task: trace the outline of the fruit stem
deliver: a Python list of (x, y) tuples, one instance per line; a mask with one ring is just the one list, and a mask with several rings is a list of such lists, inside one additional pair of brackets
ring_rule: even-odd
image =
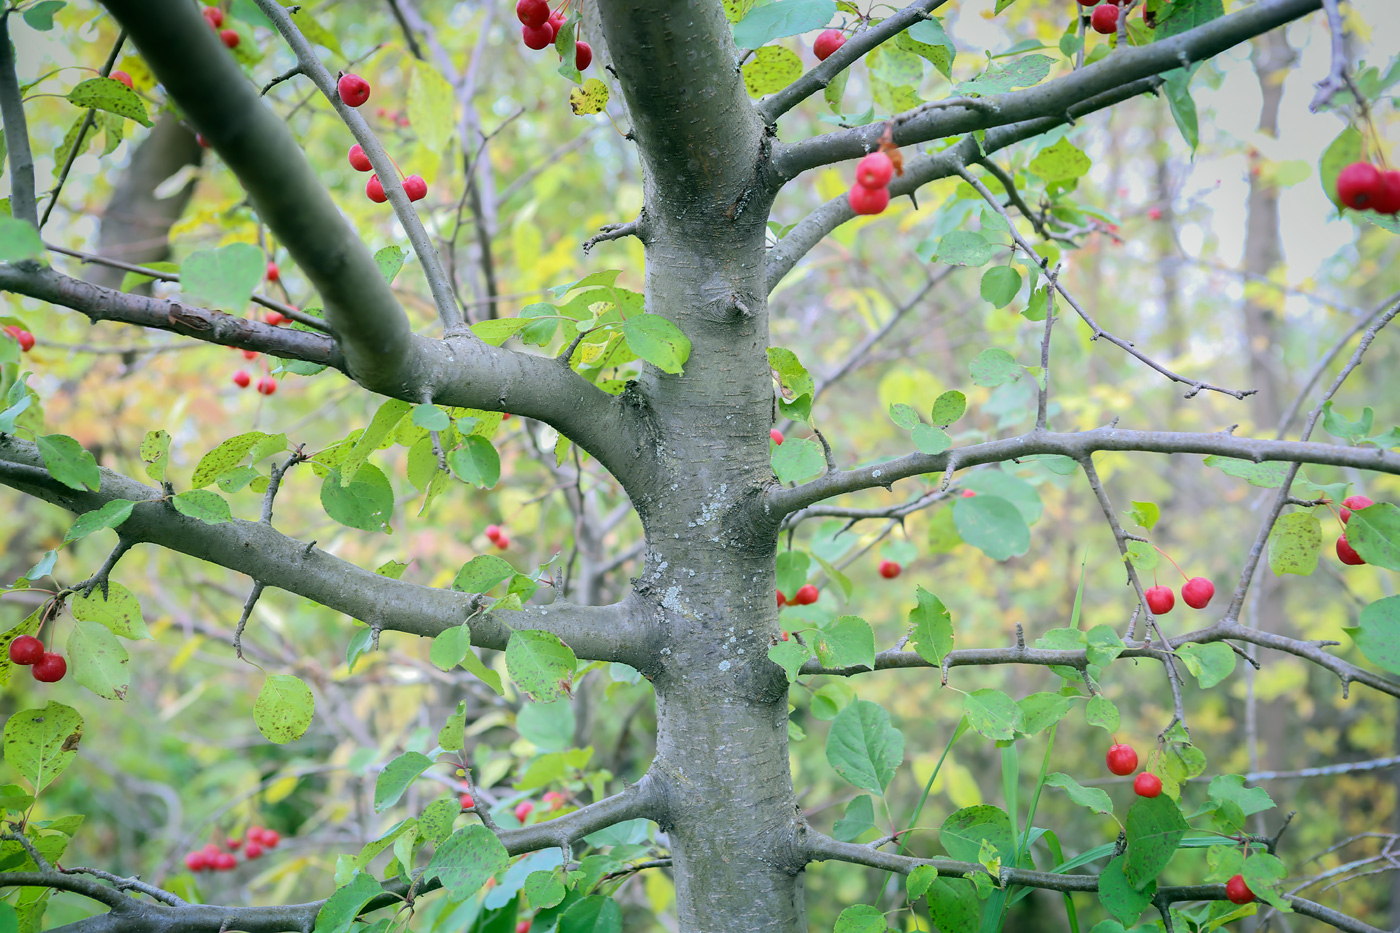
[[(1152, 547), (1160, 554), (1171, 562), (1174, 567), (1182, 574), (1183, 578), (1188, 580), (1190, 579), (1171, 556), (1161, 548), (1153, 544)], [(1156, 578), (1154, 573), (1154, 583)]]

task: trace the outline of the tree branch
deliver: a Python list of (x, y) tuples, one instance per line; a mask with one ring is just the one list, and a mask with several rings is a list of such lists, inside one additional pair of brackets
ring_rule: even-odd
[(260, 216), (285, 246), (322, 296), (328, 323), (339, 338), (350, 374), (368, 388), (397, 395), (420, 361), (413, 345), (408, 320), (365, 245), (348, 225), (286, 125), (266, 105), (194, 5), (177, 0), (104, 0), (169, 94), (243, 184)]
[(292, 21), (286, 9), (274, 0), (255, 0), (259, 8), (273, 24), (296, 56), (302, 71), (317, 87), (336, 110), (368, 157), (393, 207), (394, 213), (406, 232), (427, 281), (440, 317), (446, 329), (461, 324), (463, 319), (450, 283), (442, 269), (441, 260), (415, 209), (403, 189), (398, 169), (358, 110), (344, 103), (338, 93), (336, 79), (319, 59), (311, 45)]
[(928, 18), (932, 12), (945, 4), (948, 0), (920, 0), (886, 18), (878, 24), (855, 34), (825, 60), (781, 91), (761, 101), (755, 108), (765, 124), (770, 125), (810, 96), (824, 89), (842, 72), (864, 57), (866, 53), (914, 25)]
[(1136, 48), (1119, 48), (1103, 60), (1037, 87), (984, 98), (985, 104), (916, 111), (897, 115), (891, 120), (817, 136), (789, 146), (777, 146), (772, 160), (777, 185), (810, 169), (858, 157), (875, 148), (888, 125), (893, 127), (893, 143), (903, 146), (1026, 121), (1047, 114), (1062, 114), (1077, 104), (1146, 78), (1203, 60), (1318, 9), (1323, 0), (1266, 0), (1175, 36)]
[(1015, 437), (995, 440), (934, 455), (915, 453), (890, 461), (826, 475), (794, 488), (770, 487), (762, 507), (771, 520), (834, 496), (880, 486), (915, 475), (942, 472), (953, 463), (956, 469), (1044, 454), (1056, 454), (1080, 461), (1096, 451), (1113, 451), (1216, 455), (1259, 462), (1284, 461), (1348, 467), (1400, 475), (1400, 454), (1373, 448), (1350, 447), (1314, 442), (1300, 442), (1236, 437), (1231, 434), (1125, 430), (1110, 426), (1082, 432), (1064, 433), (1034, 431)]
[[(807, 862), (837, 860), (907, 875), (922, 864), (936, 867), (940, 876), (963, 877), (973, 873), (988, 874), (980, 864), (940, 859), (924, 859), (884, 852), (865, 845), (840, 842), (807, 827), (800, 842)], [(1098, 877), (1093, 875), (1062, 874), (1003, 867), (997, 880), (1005, 888), (1013, 885), (1066, 892), (1072, 891), (1091, 892), (1098, 890)], [(1311, 901), (1294, 896), (1284, 895), (1297, 913), (1319, 920), (1347, 933), (1385, 933), (1377, 928)], [(1195, 900), (1226, 900), (1225, 884), (1159, 887), (1155, 899), (1165, 904)]]
[(100, 491), (74, 490), (51, 479), (35, 446), (12, 436), (0, 436), (0, 483), (80, 514), (119, 498), (138, 503), (119, 531), (126, 541), (150, 543), (205, 560), (249, 576), (261, 584), (301, 595), (378, 628), (430, 638), (469, 619), (473, 645), (503, 650), (513, 629), (541, 629), (557, 635), (582, 658), (625, 662), (634, 667), (647, 667), (648, 639), (627, 601), (604, 607), (580, 607), (558, 602), (501, 615), (488, 612), (473, 616), (481, 597), (391, 579), (347, 562), (283, 534), (264, 523), (239, 520), (210, 525), (176, 512), (162, 500), (163, 492), (103, 468)]
[(23, 220), (37, 228), (37, 203), (34, 164), (16, 69), (14, 50), (9, 32), (8, 18), (13, 9), (7, 8), (0, 16), (0, 116), (8, 149), (8, 157), (11, 174), (11, 212), (13, 217)]
[[(911, 194), (924, 184), (954, 174), (956, 167), (989, 155), (1016, 143), (1042, 134), (1058, 126), (1152, 90), (1160, 83), (1160, 78), (1152, 77), (1126, 85), (1076, 104), (1053, 116), (1043, 116), (987, 132), (980, 145), (971, 135), (940, 153), (914, 157), (906, 160), (904, 174), (892, 180), (889, 188), (892, 198)], [(855, 217), (846, 195), (842, 194), (818, 208), (794, 226), (770, 252), (767, 264), (767, 288), (770, 293), (798, 260), (838, 226)]]

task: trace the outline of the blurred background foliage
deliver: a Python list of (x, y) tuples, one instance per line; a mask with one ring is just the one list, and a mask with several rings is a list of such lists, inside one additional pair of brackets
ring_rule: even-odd
[[(468, 701), (469, 756), (503, 823), (515, 802), (561, 791), (572, 806), (641, 776), (652, 757), (653, 711), (649, 686), (619, 665), (591, 670), (568, 702), (527, 715), (509, 684), (500, 698), (461, 669), (447, 674), (428, 663), (428, 642), (390, 633), (350, 669), (344, 658), (357, 623), (280, 591), (263, 595), (244, 639), (249, 664), (235, 659), (229, 643), (249, 582), (214, 566), (141, 546), (123, 559), (118, 577), (139, 596), (156, 639), (134, 645), (132, 688), (124, 703), (102, 701), (68, 681), (45, 689), (18, 676), (0, 700), (3, 715), (53, 698), (77, 707), (88, 721), (80, 758), (42, 803), (40, 815), (89, 814), (65, 861), (136, 875), (211, 902), (269, 903), (325, 896), (339, 854), (351, 854), (402, 815), (371, 808), (376, 770), (403, 750), (426, 751), (459, 698)], [(1202, 133), (1194, 158), (1163, 102), (1146, 97), (1080, 121), (1068, 136), (1094, 160), (1075, 197), (1102, 213), (1064, 254), (1066, 282), (1105, 326), (1181, 372), (1222, 385), (1275, 387), (1244, 402), (1205, 392), (1193, 399), (1065, 317), (1054, 333), (1052, 426), (1065, 431), (1102, 425), (1271, 435), (1321, 353), (1400, 285), (1395, 235), (1336, 215), (1317, 184), (1317, 156), (1343, 125), (1335, 114), (1308, 114), (1309, 84), (1325, 73), (1327, 35), (1319, 18), (1286, 32), (1295, 60), (1270, 71), (1265, 39), (1203, 65), (1194, 85)], [(634, 217), (642, 185), (617, 94), (607, 116), (575, 118), (547, 53), (525, 54), (508, 5), (423, 0), (420, 10), (459, 69), (472, 62), (479, 184), (500, 316), (510, 316), (551, 287), (609, 267), (638, 290), (645, 274), (641, 246), (631, 238), (579, 249), (598, 226)], [(105, 466), (139, 475), (138, 443), (147, 429), (171, 432), (174, 469), (186, 471), (230, 430), (268, 430), (317, 451), (365, 424), (378, 403), (338, 375), (284, 376), (272, 398), (234, 387), (231, 372), (277, 362), (116, 325), (6, 295), (40, 340), (27, 359), (49, 428), (76, 436)], [(1124, 628), (1134, 606), (1110, 534), (1085, 486), (1028, 463), (1016, 473), (1037, 487), (1045, 507), (1027, 555), (998, 564), (969, 546), (942, 547), (938, 507), (894, 523), (814, 520), (798, 527), (793, 546), (821, 549), (855, 584), (848, 602), (827, 585), (816, 609), (864, 616), (885, 648), (903, 635), (917, 584), (937, 594), (951, 610), (959, 647), (999, 646), (1067, 624), (1082, 568), (1084, 624)], [(277, 507), (280, 527), (363, 567), (408, 560), (406, 579), (444, 587), (466, 559), (494, 550), (483, 529), (503, 525), (517, 569), (547, 564), (556, 579), (574, 554), (595, 601), (619, 598), (638, 571), (639, 525), (629, 515), (579, 541), (549, 428), (512, 418), (497, 433), (504, 479), (489, 493), (456, 483), (422, 514), (399, 447), (379, 455), (398, 493), (392, 535), (355, 533), (324, 516), (310, 472), (293, 472)], [(908, 437), (883, 412), (958, 387), (971, 403), (953, 441), (978, 441), (1033, 425), (1034, 397), (999, 400), (970, 381), (967, 364), (986, 346), (1037, 359), (1042, 325), (1026, 320), (1026, 289), (1000, 310), (981, 298), (977, 269), (954, 268), (816, 405), (815, 417), (844, 465), (908, 452)], [(791, 347), (820, 379), (944, 268), (918, 258), (920, 242), (979, 219), (955, 178), (836, 230), (772, 294), (771, 345)], [(1335, 678), (1295, 658), (1265, 653), (1258, 674), (1243, 666), (1211, 692), (1186, 683), (1190, 727), (1212, 773), (1285, 771), (1394, 755), (1399, 724), (1393, 701), (1359, 688), (1344, 700)], [(316, 17), (375, 90), (365, 110), (404, 170), (430, 183), (420, 210), (436, 237), (455, 240), (459, 282), (477, 320), (489, 311), (459, 145), (430, 148), (416, 135), (412, 53), (387, 4), (348, 0), (313, 5)], [(907, 758), (875, 822), (905, 824), (960, 715), (962, 697), (940, 689), (936, 672), (913, 670), (795, 686), (791, 759), (799, 798), (812, 822), (828, 832), (856, 791), (834, 775), (823, 754), (827, 720), (854, 695), (885, 704), (907, 737)], [(1184, 458), (1102, 454), (1097, 461), (1116, 503), (1150, 499), (1163, 509), (1154, 541), (1228, 597), (1270, 494)], [(1279, 804), (1266, 829), (1297, 809), (1282, 850), (1297, 882), (1382, 853), (1400, 828), (1396, 767), (1333, 776), (1261, 780)], [(59, 96), (102, 64), (117, 34), (95, 4), (71, 3), (46, 33), (14, 23), (23, 82), (42, 76), (27, 104), (43, 192), (76, 110)], [(1338, 655), (1367, 664), (1339, 630), (1395, 585), (1383, 569), (1341, 567), (1327, 555), (1312, 578), (1266, 580), (1250, 606), (1261, 626), (1298, 637), (1341, 640)], [(305, 281), (243, 202), (238, 182), (209, 154), (165, 184), (166, 195), (192, 181), (194, 195), (170, 231), (171, 260), (228, 242), (255, 242), (280, 264), (281, 281), (266, 292), (297, 306), (315, 303)], [(370, 248), (407, 243), (386, 206), (369, 203), (343, 153), (352, 140), (324, 100), (295, 78), (267, 93)], [(1071, 17), (1068, 1), (1021, 0), (999, 17), (975, 0), (940, 11), (960, 50), (954, 72), (968, 78), (994, 53), (1027, 39), (1056, 46)], [(104, 153), (96, 142), (76, 161), (45, 239), (96, 252), (99, 226), (143, 133)], [(920, 822), (931, 829), (956, 807), (1001, 800), (1001, 754), (988, 742), (965, 740), (947, 757)], [(12, 580), (63, 539), (70, 515), (0, 489), (0, 576)], [(318, 713), (305, 738), (281, 747), (262, 740), (250, 717), (261, 669), (297, 673), (314, 687)], [(1160, 666), (1119, 661), (1103, 686), (1124, 716), (1117, 738), (1150, 749), (1172, 708)], [(1301, 892), (1382, 926), (1400, 925), (1400, 886), (1381, 860)], [(1343, 413), (1374, 405), (1381, 427), (1400, 421), (1400, 344), (1385, 332), (1336, 400)], [(875, 901), (880, 872), (820, 863), (808, 871), (811, 926), (828, 930), (844, 904)], [(1073, 714), (1059, 727), (1052, 765), (1127, 801), (1129, 779), (1103, 781), (1106, 736)], [(233, 872), (180, 878), (185, 851), (242, 834), (254, 823), (280, 830), (282, 846)], [(671, 884), (664, 870), (647, 870), (620, 887), (628, 931), (673, 929)], [(1069, 854), (1113, 839), (1118, 828), (1047, 791), (1036, 822), (1056, 829)], [(1386, 0), (1349, 5), (1356, 57), (1385, 69), (1400, 30)], [(292, 63), (248, 0), (232, 0), (253, 79), (264, 84)], [(811, 173), (788, 187), (772, 213), (779, 230), (846, 189), (846, 168)], [(957, 668), (951, 682), (965, 689), (1057, 690), (1059, 678), (1040, 668)], [(54, 576), (66, 585), (92, 574), (116, 538), (102, 531), (62, 552)], [(1063, 930), (1059, 895), (1035, 892), (1009, 914), (1009, 931)], [(515, 789), (540, 754), (591, 746), (589, 762), (538, 788)], [(421, 332), (438, 328), (427, 288), (411, 259), (394, 286)], [(1400, 480), (1308, 467), (1308, 478), (1400, 502)], [(598, 465), (582, 462), (582, 489), (603, 516), (626, 503)], [(451, 770), (437, 768), (404, 799), (405, 812), (460, 789)], [(822, 132), (825, 106), (815, 99), (782, 121), (785, 140)], [(1262, 84), (1282, 87), (1278, 135), (1258, 131)], [(1203, 875), (1204, 854), (1181, 852), (1165, 874), (1169, 884)], [(886, 506), (912, 498), (911, 484), (854, 496), (849, 505)], [(50, 925), (83, 916), (93, 905), (60, 893), (47, 914)], [(33, 610), (37, 593), (0, 599), (0, 630)], [(450, 905), (422, 913), (422, 929), (465, 929)], [(161, 100), (137, 58), (118, 57), (152, 105)], [(1182, 606), (1163, 621), (1170, 635), (1210, 622)], [(1400, 138), (1393, 102), (1373, 112), (1388, 145)], [(1020, 743), (1029, 782), (1044, 747), (1044, 734)], [(846, 89), (847, 111), (869, 102), (859, 68)], [(232, 494), (236, 516), (256, 518), (258, 495)], [(918, 831), (908, 851), (937, 854), (936, 833)], [(1259, 236), (1280, 242), (1278, 262), (1258, 263)], [(1037, 150), (1033, 141), (997, 159), (1015, 169)], [(875, 573), (881, 556), (905, 564), (895, 581)], [(945, 96), (947, 81), (930, 71), (926, 96)], [(1246, 212), (1263, 197), (1278, 205), (1273, 218)], [(786, 40), (811, 65), (810, 45)]]

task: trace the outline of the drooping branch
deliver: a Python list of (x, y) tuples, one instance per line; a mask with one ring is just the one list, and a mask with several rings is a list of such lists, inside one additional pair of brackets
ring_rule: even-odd
[(783, 183), (810, 169), (858, 157), (876, 147), (887, 126), (892, 127), (894, 144), (904, 146), (1012, 124), (1048, 114), (1062, 114), (1074, 106), (1125, 85), (1206, 59), (1318, 9), (1323, 0), (1266, 0), (1182, 33), (1138, 48), (1120, 47), (1105, 59), (1037, 87), (984, 98), (976, 104), (922, 110), (897, 115), (887, 123), (877, 123), (817, 136), (789, 146), (776, 146), (774, 155), (775, 183)]
[[(1126, 85), (1076, 104), (1055, 115), (1039, 117), (989, 131), (980, 143), (971, 135), (940, 153), (916, 156), (905, 161), (904, 174), (894, 179), (889, 187), (892, 198), (911, 194), (926, 183), (953, 175), (958, 167), (1022, 141), (1042, 134), (1063, 124), (1153, 90), (1160, 82), (1160, 78), (1152, 77)], [(801, 258), (837, 227), (856, 217), (844, 194), (829, 201), (798, 222), (770, 251), (767, 263), (766, 283), (770, 293)]]
[(138, 503), (119, 530), (124, 541), (150, 543), (211, 562), (249, 576), (261, 584), (295, 593), (381, 629), (428, 637), (469, 620), (474, 645), (504, 650), (512, 629), (541, 629), (557, 635), (581, 657), (646, 667), (647, 639), (626, 601), (606, 607), (578, 607), (558, 602), (549, 606), (533, 606), (501, 616), (488, 612), (474, 615), (480, 606), (480, 597), (394, 580), (354, 565), (279, 532), (266, 523), (239, 520), (210, 525), (177, 512), (162, 499), (164, 492), (103, 468), (99, 491), (74, 490), (51, 479), (35, 446), (12, 436), (0, 436), (0, 483), (80, 514), (118, 498)]
[(408, 320), (365, 245), (347, 223), (284, 122), (269, 109), (194, 5), (176, 0), (105, 0), (105, 5), (122, 24), (161, 84), (241, 182), (258, 212), (320, 292), (329, 325), (339, 338), (350, 374), (368, 388), (397, 395), (418, 364)]
[[(807, 827), (802, 841), (807, 862), (835, 860), (906, 874), (923, 865), (935, 866), (940, 876), (963, 877), (972, 874), (988, 874), (980, 864), (940, 859), (925, 859), (885, 852), (866, 845), (840, 842)], [(1003, 886), (1020, 886), (1066, 892), (1092, 892), (1098, 890), (1098, 876), (1003, 868), (997, 881)], [(1384, 933), (1380, 929), (1312, 901), (1294, 896), (1285, 895), (1293, 909), (1301, 915), (1320, 920), (1347, 933)], [(1152, 900), (1163, 909), (1172, 903), (1202, 900), (1226, 900), (1225, 884), (1204, 884), (1200, 885), (1159, 887)]]
[(1088, 455), (1100, 451), (1215, 455), (1258, 462), (1279, 461), (1348, 467), (1400, 475), (1400, 454), (1385, 450), (1318, 443), (1235, 437), (1226, 433), (1202, 433), (1125, 430), (1110, 426), (1082, 432), (1064, 433), (1034, 431), (1015, 437), (995, 440), (934, 455), (915, 453), (890, 461), (830, 474), (793, 488), (771, 487), (762, 505), (766, 516), (776, 522), (788, 513), (834, 496), (875, 487), (887, 487), (897, 480), (917, 475), (1048, 454), (1059, 455), (1082, 461)]
[(945, 4), (948, 0), (920, 0), (886, 18), (876, 25), (855, 34), (825, 60), (788, 86), (757, 104), (756, 109), (766, 125), (770, 124), (812, 95), (826, 88), (839, 74), (864, 57), (866, 53), (914, 25), (928, 18), (931, 13)]

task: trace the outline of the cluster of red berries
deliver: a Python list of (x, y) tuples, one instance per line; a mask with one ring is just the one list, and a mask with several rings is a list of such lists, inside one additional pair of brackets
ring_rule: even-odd
[[(1213, 597), (1215, 589), (1211, 581), (1203, 577), (1192, 577), (1181, 588), (1182, 601), (1194, 609), (1204, 609)], [(1175, 605), (1175, 597), (1171, 587), (1156, 585), (1146, 590), (1144, 595), (1149, 610), (1155, 615), (1167, 614)]]
[(396, 125), (401, 128), (406, 128), (410, 126), (411, 122), (408, 116), (397, 111), (392, 111), (383, 107), (379, 107), (376, 113), (379, 118), (386, 119), (392, 124)]
[[(818, 601), (820, 594), (819, 588), (812, 584), (805, 584), (796, 591), (791, 601), (791, 605), (809, 605)], [(776, 600), (779, 607), (790, 603), (779, 589), (776, 593)]]
[(1118, 5), (1123, 0), (1105, 0), (1101, 3), (1097, 0), (1078, 0), (1081, 6), (1094, 7), (1090, 17), (1090, 27), (1096, 32), (1103, 35), (1111, 35), (1117, 31), (1120, 11)]
[(843, 32), (837, 29), (827, 29), (820, 33), (813, 44), (813, 51), (818, 60), (823, 61), (845, 44), (846, 38)]
[(1357, 161), (1347, 166), (1339, 174), (1337, 180), (1337, 198), (1346, 206), (1356, 210), (1372, 210), (1382, 214), (1394, 215), (1400, 212), (1400, 170), (1384, 170), (1370, 163)]
[(21, 666), (30, 666), (34, 680), (44, 683), (52, 683), (60, 681), (66, 675), (67, 667), (66, 661), (61, 654), (45, 650), (43, 643), (37, 637), (30, 635), (19, 635), (11, 641), (8, 653), (10, 661)]
[[(419, 201), (427, 195), (427, 184), (420, 175), (408, 175), (402, 182), (403, 190), (410, 201)], [(353, 144), (347, 154), (348, 163), (357, 171), (366, 172), (373, 170), (368, 157), (359, 144)], [(385, 203), (388, 197), (377, 174), (372, 174), (366, 185), (366, 195), (373, 203)]]
[[(1341, 562), (1348, 565), (1365, 565), (1366, 561), (1349, 543), (1344, 532), (1337, 540), (1335, 547), (1337, 555)], [(1373, 500), (1363, 495), (1354, 495), (1344, 499), (1339, 514), (1340, 519), (1344, 527), (1349, 521), (1352, 511), (1363, 509), (1375, 504)]]
[(857, 165), (855, 183), (848, 195), (848, 201), (853, 211), (859, 215), (871, 215), (881, 213), (888, 205), (890, 198), (888, 187), (894, 173), (894, 164), (890, 157), (882, 151), (876, 151), (865, 156)]
[(212, 29), (217, 31), (221, 40), (226, 47), (230, 49), (236, 48), (240, 43), (240, 36), (236, 31), (230, 28), (222, 28), (225, 16), (221, 8), (217, 6), (203, 6), (201, 13)]
[[(1106, 757), (1106, 763), (1109, 771), (1116, 775), (1125, 776), (1135, 771), (1138, 765), (1138, 755), (1133, 747), (1126, 744), (1116, 743), (1109, 747)], [(1237, 904), (1251, 903), (1256, 897), (1239, 873), (1227, 881), (1226, 890), (1227, 899)], [(1137, 775), (1134, 781), (1134, 790), (1140, 796), (1148, 798), (1158, 797), (1161, 793), (1163, 784), (1160, 778), (1154, 774), (1145, 771)]]
[(503, 529), (498, 525), (493, 524), (486, 527), (485, 532), (486, 537), (501, 550), (509, 549), (510, 544), (509, 539)]
[(3, 331), (18, 342), (22, 352), (27, 352), (32, 349), (35, 343), (35, 338), (32, 333), (16, 325), (11, 325), (3, 328)]
[[(257, 380), (256, 391), (260, 394), (267, 396), (274, 394), (277, 389), (277, 381), (269, 375), (264, 375)], [(231, 381), (240, 388), (247, 388), (252, 382), (251, 376), (246, 370), (240, 369), (235, 371)]]
[[(522, 41), (525, 46), (533, 50), (541, 50), (554, 44), (559, 30), (564, 24), (563, 6), (551, 13), (548, 0), (518, 0), (516, 7), (517, 16), (522, 25)], [(576, 40), (575, 67), (581, 72), (591, 65), (592, 55), (591, 46), (586, 42)]]
[(261, 857), (265, 851), (275, 848), (280, 842), (280, 834), (276, 831), (255, 826), (248, 829), (246, 848), (240, 838), (231, 838), (226, 841), (227, 851), (223, 850), (216, 844), (211, 842), (200, 849), (192, 851), (185, 856), (184, 863), (187, 869), (194, 872), (205, 871), (232, 871), (238, 863), (234, 853), (242, 847), (245, 860), (252, 860)]

